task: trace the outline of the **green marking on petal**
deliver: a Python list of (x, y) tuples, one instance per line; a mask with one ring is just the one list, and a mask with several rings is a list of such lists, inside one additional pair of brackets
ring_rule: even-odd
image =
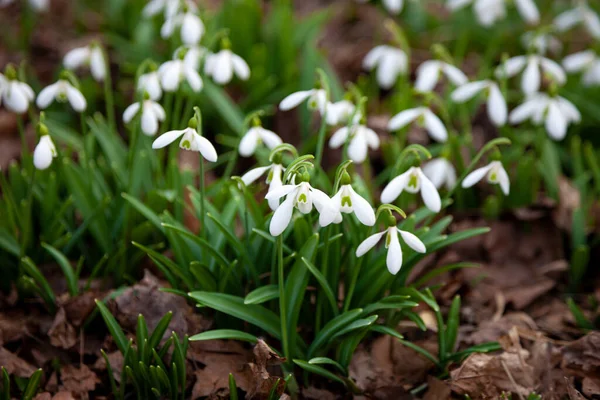
[(348, 205), (346, 206), (351, 207), (352, 207), (352, 202), (350, 197), (348, 196), (343, 196), (341, 202), (342, 206)]
[(300, 195), (298, 199), (298, 202), (306, 203), (307, 202), (307, 198), (306, 193), (305, 195), (304, 193)]
[(391, 242), (391, 235), (388, 233), (386, 236), (386, 242), (385, 246), (386, 248), (389, 247), (389, 246)]
[(181, 143), (181, 147), (185, 148), (183, 149), (188, 149), (188, 151), (191, 147), (191, 144), (189, 140), (185, 140)]
[(418, 185), (418, 177), (415, 175), (411, 175), (407, 186), (412, 187), (416, 189)]
[(491, 182), (496, 182), (498, 178), (498, 177), (496, 172), (492, 172), (490, 175), (490, 178), (489, 178)]

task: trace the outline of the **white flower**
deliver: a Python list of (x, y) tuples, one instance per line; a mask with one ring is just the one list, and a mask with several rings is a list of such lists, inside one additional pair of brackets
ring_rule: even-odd
[(36, 147), (34, 151), (33, 158), (34, 165), (37, 169), (42, 170), (47, 169), (51, 165), (53, 158), (57, 157), (57, 152), (54, 144), (50, 136), (45, 134), (40, 137), (39, 142)]
[[(346, 124), (355, 112), (356, 108), (354, 104), (347, 100), (343, 100), (333, 103), (328, 103), (326, 107), (327, 111), (326, 121), (328, 125), (333, 126), (341, 124)], [(360, 117), (359, 113), (356, 112), (355, 119), (359, 119)]]
[(234, 73), (242, 80), (247, 80), (250, 75), (250, 70), (248, 64), (239, 56), (228, 49), (224, 49), (217, 53), (207, 55), (204, 67), (205, 74), (212, 76), (215, 82), (222, 85), (230, 82), (233, 77)]
[(329, 142), (329, 147), (335, 149), (340, 147), (348, 140), (350, 140), (347, 151), (350, 159), (356, 163), (362, 163), (366, 159), (369, 147), (374, 150), (379, 148), (380, 142), (379, 138), (375, 131), (362, 124), (355, 124), (349, 128), (346, 126), (339, 129), (333, 134)]
[(182, 136), (179, 146), (182, 149), (199, 152), (207, 160), (211, 162), (216, 162), (218, 157), (215, 149), (211, 142), (199, 134), (196, 129), (189, 127), (185, 129), (169, 131), (161, 135), (153, 142), (152, 147), (154, 149), (160, 149), (170, 144)]
[(398, 236), (398, 232), (406, 244), (415, 251), (419, 253), (426, 253), (426, 248), (422, 241), (415, 235), (409, 232), (398, 229), (396, 226), (391, 226), (382, 232), (374, 234), (366, 238), (358, 247), (356, 251), (356, 257), (361, 257), (374, 247), (381, 239), (386, 234), (385, 246), (387, 250), (386, 263), (389, 272), (394, 275), (398, 273), (402, 265), (403, 259), (402, 251)]
[(444, 185), (448, 190), (452, 190), (455, 187), (457, 178), (456, 175), (456, 171), (453, 165), (444, 157), (440, 157), (427, 162), (423, 168), (423, 172), (426, 177), (430, 179), (434, 186), (439, 189)]
[(415, 84), (415, 90), (419, 92), (429, 92), (433, 90), (438, 82), (442, 73), (448, 78), (450, 82), (457, 86), (462, 85), (468, 82), (468, 79), (464, 73), (458, 68), (445, 62), (437, 60), (428, 60), (421, 64), (416, 70), (417, 78)]
[(521, 36), (521, 40), (525, 48), (530, 51), (535, 52), (541, 55), (545, 54), (549, 51), (556, 54), (561, 52), (563, 47), (561, 41), (554, 36), (549, 33), (533, 32), (526, 32)]
[[(205, 47), (197, 45), (191, 45), (185, 47), (186, 51), (183, 61), (193, 69), (199, 72), (200, 68), (200, 63), (202, 59), (210, 53)], [(179, 49), (174, 53), (177, 54), (180, 49)]]
[(160, 82), (160, 77), (158, 71), (151, 71), (151, 72), (141, 75), (138, 80), (137, 85), (137, 89), (143, 92), (147, 92), (151, 100), (159, 100), (162, 95), (162, 90)]
[[(402, 11), (404, 4), (404, 0), (382, 0), (382, 3), (386, 10), (392, 14), (396, 15), (400, 13)], [(365, 3), (369, 0), (356, 0), (357, 2), (361, 3)]]
[(434, 212), (439, 212), (441, 209), (441, 199), (435, 186), (424, 174), (420, 167), (410, 167), (407, 171), (391, 180), (381, 193), (381, 203), (393, 203), (399, 195), (404, 191), (411, 193), (416, 193), (420, 191), (423, 200), (427, 208)]
[(194, 92), (200, 91), (203, 87), (203, 83), (201, 78), (197, 71), (180, 59), (175, 59), (164, 63), (160, 66), (158, 71), (162, 87), (167, 92), (173, 92), (177, 90), (183, 80), (186, 80)]
[[(49, 8), (49, 0), (29, 0), (28, 2), (30, 6), (34, 11), (39, 12), (43, 12), (48, 10)], [(0, 7), (5, 7), (15, 2), (13, 1), (15, 0), (0, 0)]]
[(467, 188), (471, 187), (486, 177), (488, 183), (495, 184), (499, 184), (504, 194), (508, 195), (510, 191), (510, 181), (507, 173), (500, 161), (492, 161), (486, 166), (475, 170), (465, 177), (462, 183), (462, 188)]
[(565, 57), (562, 63), (565, 70), (569, 73), (584, 72), (583, 74), (582, 81), (585, 86), (600, 85), (600, 59), (593, 50), (587, 50), (581, 52), (575, 53)]
[[(473, 3), (474, 10), (478, 21), (481, 25), (488, 27), (500, 20), (506, 18), (506, 4), (507, 0), (448, 0), (447, 5), (452, 11), (454, 11)], [(540, 19), (540, 14), (534, 0), (514, 0), (514, 3), (521, 17), (529, 24), (537, 24)]]
[(354, 213), (359, 221), (363, 224), (369, 226), (373, 226), (377, 220), (373, 209), (369, 202), (355, 192), (350, 184), (345, 184), (340, 187), (338, 192), (331, 198), (330, 207), (322, 210), (320, 214), (319, 223), (323, 227), (333, 223), (337, 224), (342, 222), (342, 213)]
[[(165, 111), (161, 105), (151, 99), (143, 100), (141, 107), (142, 111), (141, 120), (141, 131), (148, 136), (153, 136), (158, 132), (159, 121), (164, 121), (165, 117)], [(140, 102), (136, 102), (127, 107), (123, 115), (123, 121), (127, 123), (131, 122), (133, 118), (137, 115), (140, 110)]]
[(405, 75), (408, 70), (408, 61), (406, 53), (400, 49), (386, 45), (381, 45), (374, 48), (368, 52), (363, 61), (363, 68), (369, 70), (377, 69), (377, 80), (381, 88), (386, 89), (391, 89), (396, 81), (399, 75)]
[(579, 123), (581, 120), (581, 115), (575, 106), (568, 100), (560, 96), (550, 96), (544, 93), (536, 93), (528, 98), (525, 102), (514, 109), (509, 116), (510, 123), (515, 124), (521, 123), (529, 119), (536, 125), (541, 125), (544, 121), (546, 131), (553, 140), (562, 140), (566, 135), (569, 123)]
[(294, 108), (306, 100), (308, 100), (308, 107), (312, 110), (318, 110), (322, 114), (324, 114), (327, 107), (327, 103), (328, 101), (326, 91), (323, 89), (312, 89), (295, 92), (289, 95), (282, 100), (279, 105), (280, 110), (286, 111)]
[(240, 141), (238, 150), (240, 155), (244, 157), (249, 157), (253, 155), (257, 147), (260, 143), (264, 143), (270, 150), (282, 143), (281, 138), (274, 132), (266, 129), (261, 126), (254, 126), (247, 131)]
[(21, 114), (26, 112), (29, 108), (29, 104), (34, 100), (35, 94), (29, 85), (16, 79), (9, 79), (0, 74), (0, 93), (2, 97), (1, 99), (7, 109), (12, 112)]
[(166, 18), (173, 16), (177, 11), (180, 5), (181, 0), (150, 0), (144, 7), (142, 10), (142, 15), (147, 18), (158, 14), (163, 11)]
[(438, 142), (445, 142), (448, 136), (446, 128), (440, 119), (427, 107), (418, 107), (416, 108), (409, 109), (402, 111), (391, 118), (388, 124), (388, 130), (393, 131), (398, 130), (411, 123), (416, 120), (420, 126), (424, 126), (431, 137)]
[[(243, 175), (241, 179), (247, 186), (254, 182), (266, 172), (268, 172), (266, 183), (269, 185), (268, 192), (269, 193), (279, 188), (283, 185), (282, 180), (282, 176), (285, 169), (280, 163), (275, 163), (265, 167), (258, 167), (250, 170)], [(271, 209), (274, 211), (279, 207), (279, 198), (274, 198), (272, 199), (268, 199), (268, 203)]]
[(82, 112), (86, 109), (87, 103), (85, 98), (82, 93), (67, 80), (61, 79), (43, 89), (38, 95), (36, 103), (40, 109), (45, 109), (55, 100), (62, 102), (68, 101), (73, 109), (78, 112)]
[(63, 59), (63, 64), (67, 69), (74, 70), (83, 66), (89, 66), (93, 77), (97, 81), (104, 81), (107, 71), (106, 63), (102, 49), (97, 45), (91, 44), (87, 46), (73, 49), (68, 52)]
[(487, 110), (490, 120), (497, 126), (502, 126), (506, 123), (507, 115), (507, 104), (497, 84), (490, 80), (483, 80), (467, 83), (462, 85), (453, 91), (451, 95), (452, 100), (458, 103), (462, 103), (471, 99), (483, 90), (487, 99)]
[(314, 206), (318, 212), (322, 212), (324, 209), (331, 210), (330, 199), (325, 193), (312, 187), (309, 182), (302, 182), (298, 184), (291, 184), (283, 185), (277, 189), (271, 191), (264, 197), (268, 200), (277, 200), (285, 196), (286, 198), (275, 211), (271, 220), (269, 229), (272, 236), (278, 236), (285, 230), (290, 223), (294, 208), (297, 208), (301, 213), (306, 214), (310, 213)]
[(564, 71), (560, 65), (554, 61), (545, 57), (538, 55), (530, 55), (526, 56), (518, 56), (510, 58), (504, 64), (499, 66), (496, 71), (497, 78), (501, 78), (505, 76), (510, 77), (514, 76), (524, 70), (522, 75), (521, 86), (523, 92), (528, 95), (539, 91), (542, 77), (540, 70), (544, 72), (554, 80), (558, 84), (563, 85), (566, 81), (566, 76)]
[(564, 12), (557, 16), (554, 21), (554, 24), (559, 31), (563, 32), (570, 29), (579, 23), (583, 23), (585, 27), (592, 36), (597, 39), (600, 39), (600, 19), (597, 14), (593, 11), (585, 1), (580, 0), (574, 8)]
[(186, 2), (182, 11), (178, 11), (167, 17), (167, 18), (161, 28), (161, 37), (164, 39), (171, 37), (174, 32), (177, 28), (180, 28), (181, 38), (182, 42), (187, 45), (195, 45), (200, 41), (205, 31), (205, 28), (203, 22), (197, 14), (197, 8), (193, 2)]

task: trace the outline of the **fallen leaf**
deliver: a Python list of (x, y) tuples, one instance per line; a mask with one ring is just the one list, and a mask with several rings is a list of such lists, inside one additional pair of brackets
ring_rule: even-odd
[(89, 369), (84, 363), (78, 368), (73, 365), (67, 365), (61, 368), (60, 373), (60, 377), (61, 383), (60, 390), (71, 392), (80, 395), (86, 395), (91, 391), (95, 390), (96, 386), (100, 381), (94, 372)]
[(452, 392), (449, 386), (444, 382), (432, 376), (428, 376), (427, 382), (428, 384), (428, 389), (423, 398), (423, 400), (445, 400), (450, 399), (451, 393)]
[[(270, 366), (281, 364), (285, 359), (279, 356), (260, 338), (253, 349), (254, 358), (254, 362), (248, 364), (252, 373), (251, 386), (247, 392), (247, 399), (262, 398), (266, 398), (280, 377), (270, 375), (272, 374), (266, 369)], [(285, 384), (282, 379), (279, 383), (277, 393), (282, 394)]]
[(37, 369), (32, 365), (27, 362), (15, 354), (2, 347), (0, 350), (0, 366), (3, 366), (7, 371), (9, 375), (14, 375), (21, 378), (29, 378)]
[(57, 313), (56, 313), (54, 321), (48, 333), (50, 340), (50, 342), (53, 346), (65, 349), (71, 349), (77, 342), (77, 334), (74, 327), (67, 321), (65, 309), (61, 307)]
[(564, 347), (562, 351), (563, 357), (562, 364), (562, 368), (572, 374), (582, 377), (589, 377), (596, 378), (600, 376), (600, 332), (591, 332), (580, 339)]

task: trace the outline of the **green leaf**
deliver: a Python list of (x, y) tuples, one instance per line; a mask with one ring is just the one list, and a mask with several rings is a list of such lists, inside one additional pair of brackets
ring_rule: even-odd
[(141, 214), (148, 220), (158, 229), (162, 232), (164, 229), (162, 225), (162, 222), (159, 216), (152, 210), (136, 198), (133, 197), (126, 193), (122, 193), (121, 196), (128, 202)]
[(313, 342), (308, 349), (307, 355), (312, 358), (312, 355), (323, 346), (327, 345), (329, 341), (333, 338), (335, 334), (359, 318), (363, 311), (362, 309), (354, 309), (346, 312), (330, 320), (316, 336)]
[(44, 276), (38, 268), (29, 257), (24, 257), (20, 260), (22, 261), (21, 265), (24, 272), (31, 277), (34, 281), (41, 289), (40, 295), (44, 300), (48, 306), (53, 310), (56, 308), (56, 301), (55, 296), (52, 289), (50, 285)]
[(572, 298), (567, 298), (566, 302), (568, 307), (576, 321), (578, 327), (588, 330), (592, 330), (595, 328), (593, 323), (588, 319), (585, 316), (582, 311), (577, 305)]
[(247, 295), (244, 300), (244, 304), (261, 304), (265, 302), (279, 297), (279, 290), (277, 285), (265, 285), (267, 286), (260, 287), (254, 290)]
[(337, 302), (335, 296), (324, 275), (316, 268), (312, 262), (303, 257), (301, 259), (309, 270), (315, 277), (323, 290), (325, 295), (330, 303), (332, 310), (336, 316), (339, 314), (339, 310)]
[(23, 400), (32, 400), (36, 394), (38, 390), (43, 373), (43, 369), (38, 369), (33, 373), (28, 382), (23, 395)]
[(300, 367), (306, 371), (320, 375), (332, 381), (334, 381), (346, 386), (346, 382), (342, 379), (324, 368), (319, 366), (320, 365), (311, 364), (305, 361), (301, 360), (296, 360), (296, 359), (292, 361)]
[(2, 374), (2, 381), (3, 383), (1, 396), (1, 400), (11, 400), (10, 391), (10, 378), (6, 369), (3, 365), (0, 369)]
[(307, 362), (310, 364), (327, 364), (335, 366), (342, 374), (347, 375), (347, 372), (345, 368), (336, 361), (331, 359), (327, 357), (316, 357), (311, 359)]
[(78, 280), (76, 275), (69, 261), (64, 254), (55, 248), (50, 245), (46, 243), (42, 243), (42, 247), (48, 251), (56, 261), (62, 270), (65, 276), (70, 296), (75, 296), (79, 293), (78, 284)]
[(359, 319), (354, 321), (345, 327), (336, 332), (332, 337), (332, 339), (342, 336), (359, 329), (365, 328), (373, 324), (377, 320), (378, 316), (377, 315), (373, 315), (367, 318)]
[(209, 80), (205, 80), (204, 85), (203, 92), (205, 96), (214, 106), (216, 110), (220, 113), (222, 118), (237, 135), (240, 136), (244, 134), (244, 116), (241, 111), (224, 90)]
[(103, 318), (112, 337), (122, 354), (126, 353), (127, 349), (130, 345), (122, 329), (114, 317), (101, 300), (95, 300), (96, 304)]
[(13, 256), (19, 257), (20, 253), (20, 247), (18, 241), (6, 230), (0, 227), (0, 247), (9, 253), (15, 255)]
[(461, 300), (459, 295), (456, 295), (453, 300), (449, 310), (447, 318), (445, 340), (446, 338), (446, 348), (448, 352), (453, 352), (456, 341), (458, 334), (459, 325), (460, 319), (460, 312)]
[(465, 350), (452, 354), (449, 358), (450, 360), (459, 361), (469, 355), (473, 353), (484, 353), (502, 350), (502, 346), (497, 342), (487, 342), (478, 345), (472, 346)]
[(238, 400), (238, 396), (237, 387), (234, 375), (231, 373), (229, 373), (229, 384), (230, 400)]
[(225, 329), (220, 329), (216, 330), (212, 330), (203, 332), (193, 336), (188, 340), (193, 341), (218, 340), (224, 339), (244, 341), (249, 342), (254, 344), (257, 343), (258, 339), (257, 337), (248, 333), (241, 331), (237, 330)]
[(421, 288), (423, 286), (428, 282), (434, 278), (447, 272), (458, 269), (467, 268), (478, 268), (482, 265), (479, 264), (466, 262), (462, 262), (439, 267), (434, 269), (425, 274), (420, 278), (411, 284), (417, 288)]
[(150, 349), (156, 348), (160, 343), (171, 321), (173, 315), (173, 311), (169, 311), (163, 316), (156, 326), (154, 330), (150, 336), (148, 340), (148, 345)]
[(429, 360), (437, 366), (439, 366), (438, 359), (425, 349), (408, 341), (404, 340), (403, 336), (397, 332), (393, 329), (386, 326), (380, 325), (373, 325), (369, 328), (373, 331), (385, 334), (394, 337), (405, 346), (410, 348), (414, 350)]

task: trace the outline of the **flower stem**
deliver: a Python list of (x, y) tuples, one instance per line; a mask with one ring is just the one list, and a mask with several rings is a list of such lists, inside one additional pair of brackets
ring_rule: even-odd
[(285, 292), (284, 266), (283, 259), (283, 238), (281, 234), (277, 239), (277, 251), (278, 273), (279, 298), (280, 310), (281, 332), (281, 336), (283, 351), (283, 353), (287, 360), (291, 360), (291, 356), (289, 346), (289, 342), (287, 326), (287, 316)]
[(352, 271), (351, 280), (349, 284), (347, 293), (344, 300), (343, 313), (349, 310), (351, 302), (356, 285), (362, 264), (363, 258), (358, 258), (357, 262)]
[(29, 189), (27, 203), (27, 211), (25, 223), (22, 229), (22, 238), (20, 253), (21, 258), (26, 255), (26, 250), (28, 243), (29, 236), (31, 232), (32, 217), (33, 201), (33, 196), (35, 179), (36, 169), (32, 167), (31, 177), (29, 185)]
[(201, 195), (200, 210), (200, 221), (201, 225), (200, 229), (201, 229), (202, 236), (206, 236), (205, 215), (206, 211), (205, 202), (206, 201), (205, 196), (205, 191), (204, 160), (201, 154), (200, 156), (200, 191)]
[(114, 132), (116, 132), (116, 123), (114, 111), (114, 101), (112, 87), (112, 79), (110, 69), (110, 63), (107, 56), (105, 54), (106, 62), (106, 76), (104, 82), (104, 89), (106, 109), (106, 113), (110, 128)]
[[(321, 262), (322, 262), (322, 273), (326, 280), (329, 273), (329, 242), (331, 230), (331, 225), (325, 228), (324, 240), (323, 255)], [(325, 296), (323, 292), (324, 291), (320, 291), (318, 296), (316, 312), (315, 323), (315, 333), (319, 332), (321, 328), (322, 315), (324, 311)]]
[[(326, 122), (327, 114), (326, 109), (322, 116), (320, 128), (319, 130), (317, 146), (315, 157), (315, 163), (317, 166), (321, 166), (322, 159), (325, 142), (327, 125)], [(320, 170), (317, 167), (316, 171)]]
[(20, 137), (21, 141), (22, 151), (22, 160), (23, 164), (25, 164), (29, 158), (30, 154), (26, 139), (23, 121), (21, 114), (17, 118), (17, 124)]

